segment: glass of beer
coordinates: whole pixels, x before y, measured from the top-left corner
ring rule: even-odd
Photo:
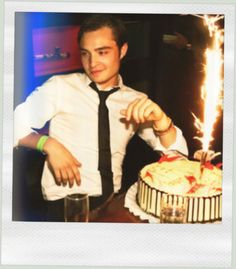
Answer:
[[[64,216],[65,222],[88,222],[89,220],[89,199],[88,194],[75,193],[73,194],[67,195],[64,200]]]
[[[171,194],[163,194],[161,201],[160,221],[162,223],[186,223],[187,219],[187,197],[184,197]]]

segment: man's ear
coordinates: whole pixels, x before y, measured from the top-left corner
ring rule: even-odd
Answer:
[[[124,43],[121,48],[120,51],[120,60],[126,55],[128,48],[128,43]]]

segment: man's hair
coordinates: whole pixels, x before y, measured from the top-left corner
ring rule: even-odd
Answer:
[[[103,27],[107,27],[111,28],[112,32],[113,32],[114,38],[119,48],[121,48],[123,44],[127,42],[126,29],[124,24],[122,20],[116,16],[115,15],[105,14],[95,14],[86,18],[82,24],[80,30],[78,34],[78,44],[80,45],[81,40],[84,34],[88,32],[95,31]]]

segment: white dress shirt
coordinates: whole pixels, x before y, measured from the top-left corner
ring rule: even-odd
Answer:
[[[18,146],[18,140],[33,132],[33,128],[39,129],[43,127],[48,120],[50,119],[49,136],[55,138],[65,146],[78,160],[83,165],[79,168],[81,177],[81,185],[74,184],[74,187],[56,185],[55,180],[46,161],[45,163],[41,182],[43,195],[46,200],[56,200],[64,197],[68,194],[76,192],[87,193],[92,196],[101,195],[101,179],[98,167],[98,111],[99,99],[98,95],[89,85],[91,81],[85,74],[77,73],[53,76],[47,81],[28,96],[25,102],[17,106],[14,113],[14,146]],[[178,150],[187,155],[187,149],[186,142],[182,134],[181,130],[177,128],[177,140],[167,149],[162,146],[157,136],[155,135],[151,126],[132,124],[127,125],[122,119],[121,110],[127,108],[128,104],[137,98],[145,96],[145,94],[134,90],[124,85],[119,75],[119,84],[120,90],[110,95],[106,102],[109,111],[110,129],[110,137],[112,160],[112,166],[114,187],[114,191],[118,192],[121,187],[122,166],[127,144],[134,134],[138,132],[139,136],[147,142],[153,149],[165,151],[172,149]]]

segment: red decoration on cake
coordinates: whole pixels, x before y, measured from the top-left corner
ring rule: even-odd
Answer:
[[[191,184],[195,182],[196,182],[196,178],[193,176],[185,176],[185,177],[189,182]]]
[[[147,177],[147,176],[152,178],[152,174],[148,171],[147,171],[145,176]]]
[[[221,191],[222,193],[222,188],[213,188],[213,190],[217,191]]]
[[[159,159],[158,163],[167,162],[171,162],[181,158],[183,157],[177,155],[177,156],[168,157],[170,156],[168,155],[164,155]]]
[[[217,168],[221,168],[223,164],[222,161],[221,163],[217,163],[216,166]]]
[[[214,169],[214,165],[208,161],[208,162],[205,163],[204,167],[210,170],[213,170]]]
[[[202,184],[197,184],[197,183],[186,193],[189,194],[196,192],[199,188],[206,186]]]

